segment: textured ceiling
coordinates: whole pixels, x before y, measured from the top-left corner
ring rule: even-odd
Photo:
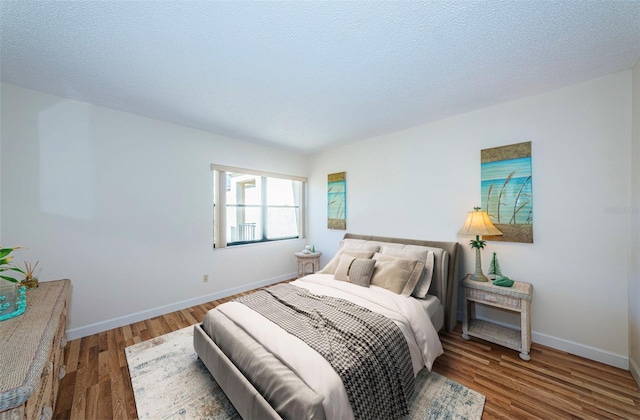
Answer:
[[[228,136],[309,153],[343,143],[396,131],[475,109],[534,94],[631,68],[640,57],[640,1],[538,1],[316,2],[108,1],[0,1],[0,74],[3,82]]]

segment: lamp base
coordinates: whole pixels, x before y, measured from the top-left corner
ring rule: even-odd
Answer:
[[[476,258],[475,271],[471,277],[469,278],[472,280],[480,282],[488,282],[488,278],[484,275],[482,271],[481,262],[480,249],[476,247]],[[478,240],[478,236],[477,239],[475,240]]]
[[[481,272],[476,272],[470,277],[470,281],[471,280],[479,282],[487,282],[489,281],[487,277]]]

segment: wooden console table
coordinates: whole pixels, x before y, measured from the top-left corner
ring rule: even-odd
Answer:
[[[64,354],[67,306],[71,290],[71,281],[67,279],[40,283],[38,288],[26,291],[27,308],[24,314],[8,320],[0,322],[0,395],[0,420],[11,419],[50,419],[53,415],[58,391],[59,381],[64,375],[63,358]]]

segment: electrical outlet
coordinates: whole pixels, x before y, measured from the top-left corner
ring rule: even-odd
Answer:
[[[208,274],[204,274],[202,280],[203,283],[207,283],[209,281],[209,277]]]

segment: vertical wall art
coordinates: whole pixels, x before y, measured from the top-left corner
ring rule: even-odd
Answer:
[[[346,172],[341,172],[328,175],[328,191],[327,195],[328,201],[328,228],[333,229],[346,230]]]
[[[487,211],[491,220],[503,234],[502,236],[483,236],[483,239],[488,240],[514,242],[533,243],[532,171],[531,158],[531,142],[525,142],[516,144],[481,150],[481,203],[483,210]]]

